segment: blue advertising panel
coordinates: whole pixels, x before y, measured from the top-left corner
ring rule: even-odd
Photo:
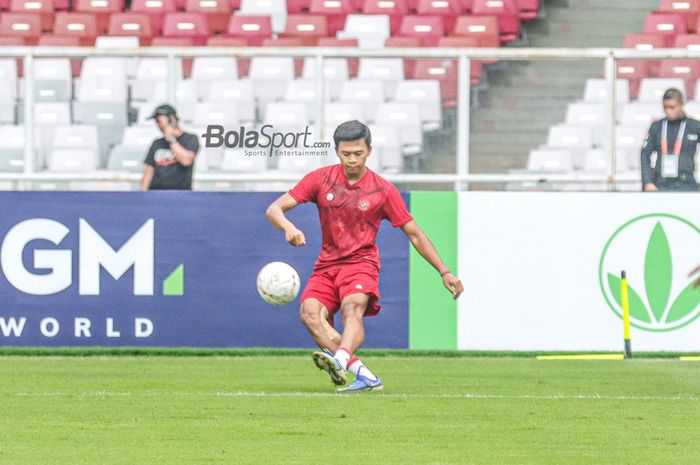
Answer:
[[[13,192],[0,194],[3,207],[0,224],[0,344],[18,346],[293,347],[313,347],[312,340],[298,318],[299,299],[285,306],[271,306],[260,299],[255,286],[257,271],[270,261],[286,261],[298,270],[304,286],[322,244],[316,205],[301,205],[287,214],[306,235],[307,246],[295,248],[286,243],[282,232],[273,228],[266,220],[264,210],[280,193],[208,193],[186,192],[111,193],[63,193]],[[367,319],[366,347],[407,348],[408,342],[408,241],[404,234],[384,221],[377,238],[382,260],[380,280],[382,311],[379,316]]]

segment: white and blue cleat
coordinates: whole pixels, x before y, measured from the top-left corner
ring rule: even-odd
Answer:
[[[327,351],[319,352],[318,351],[313,353],[313,359],[316,366],[320,369],[328,373],[333,383],[337,386],[342,386],[347,384],[347,374],[342,368],[339,362]]]
[[[359,375],[348,387],[337,390],[337,393],[347,393],[367,391],[367,392],[374,391],[383,391],[383,384],[380,378],[378,376],[375,381],[363,376]]]

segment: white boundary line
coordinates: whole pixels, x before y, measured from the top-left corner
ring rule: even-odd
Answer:
[[[358,395],[341,395],[330,392],[303,392],[225,391],[196,393],[180,392],[156,392],[152,391],[138,392],[88,391],[79,393],[57,392],[15,392],[14,397],[30,397],[34,398],[47,397],[55,398],[62,397],[82,399],[82,398],[119,397],[186,397],[201,398],[205,397],[224,398],[351,398]],[[513,394],[464,393],[446,394],[374,393],[362,395],[379,398],[419,399],[505,399],[528,400],[603,400],[626,401],[698,401],[700,398],[688,395],[666,396],[628,396],[597,394],[553,394],[547,395]],[[0,393],[0,398],[4,397]]]

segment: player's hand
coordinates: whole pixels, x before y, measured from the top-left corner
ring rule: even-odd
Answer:
[[[657,186],[655,184],[651,183],[646,183],[648,184],[644,184],[643,190],[646,192],[658,192],[659,190]]]
[[[700,265],[690,272],[688,276],[691,277],[694,275],[698,274],[699,271],[700,273]],[[697,289],[698,288],[700,287],[700,276],[698,276],[693,283],[693,287]]]
[[[293,246],[297,247],[305,245],[306,243],[305,237],[303,232],[299,230],[295,227],[291,227],[285,230],[285,238],[287,242]]]
[[[459,297],[464,290],[461,280],[449,272],[442,276],[443,284],[450,293],[452,293],[455,300]]]

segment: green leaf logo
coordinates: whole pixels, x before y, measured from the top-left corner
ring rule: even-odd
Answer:
[[[696,238],[700,247],[700,229],[685,219],[672,215],[660,213],[637,217],[622,225],[608,241],[601,256],[599,271],[600,286],[606,301],[612,310],[621,318],[622,312],[620,271],[627,270],[628,276],[630,318],[632,325],[638,328],[651,331],[671,331],[687,325],[700,316],[700,289],[693,288],[691,279],[687,277],[687,270],[676,265],[678,272],[674,273],[673,237],[686,239],[677,241],[676,252],[682,258],[681,253],[688,248],[687,237]]]

